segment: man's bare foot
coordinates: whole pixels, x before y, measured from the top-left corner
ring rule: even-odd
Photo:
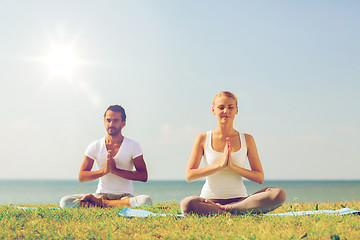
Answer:
[[[104,205],[103,200],[105,199],[101,198],[105,196],[98,198],[97,198],[91,194],[87,194],[87,195],[83,197],[80,201],[80,206],[83,207],[105,207],[105,203]]]
[[[130,207],[130,198],[128,197],[124,197],[118,200],[110,200],[103,196],[102,197],[102,202],[104,207]]]

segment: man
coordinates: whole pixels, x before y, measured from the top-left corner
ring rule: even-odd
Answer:
[[[97,189],[96,194],[80,194],[63,197],[60,202],[61,208],[70,208],[78,206],[83,207],[93,206],[104,207],[121,207],[126,206],[131,207],[147,205],[151,205],[152,201],[150,197],[145,195],[134,196],[132,181],[139,181],[146,182],[148,177],[146,165],[143,158],[143,154],[139,144],[133,140],[126,138],[121,134],[126,122],[126,116],[124,108],[118,105],[114,105],[108,107],[104,115],[104,124],[107,132],[107,136],[93,142],[89,145],[85,152],[85,157],[79,173],[79,181],[82,182],[95,180],[100,178]],[[95,161],[99,170],[91,170]]]

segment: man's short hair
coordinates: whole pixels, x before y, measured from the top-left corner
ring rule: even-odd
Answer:
[[[126,121],[126,115],[125,110],[122,106],[118,105],[112,105],[108,107],[104,114],[104,119],[106,116],[107,111],[119,112],[121,113],[121,117],[123,122]]]

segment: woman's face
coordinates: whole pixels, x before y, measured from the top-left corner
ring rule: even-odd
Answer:
[[[221,96],[217,98],[216,98],[214,102],[214,107],[213,105],[212,110],[213,114],[217,116],[218,120],[222,122],[224,121],[233,120],[238,112],[238,109],[237,104],[235,99],[225,96]]]

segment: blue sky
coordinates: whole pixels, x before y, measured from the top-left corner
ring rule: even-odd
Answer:
[[[32,179],[76,179],[87,144],[105,135],[102,116],[108,105],[121,104],[127,110],[128,120],[123,134],[141,143],[151,179],[184,179],[184,173],[193,142],[197,134],[216,127],[216,120],[211,113],[212,98],[221,90],[230,90],[239,97],[239,113],[235,122],[236,129],[254,136],[267,179],[359,179],[360,160],[358,152],[360,129],[360,80],[360,14],[360,3],[356,1],[146,1],[91,1],[0,1],[0,62],[1,66],[0,111],[1,179],[27,178]],[[72,57],[67,60],[68,65],[55,72],[56,65],[50,63],[52,52],[66,47]]]

